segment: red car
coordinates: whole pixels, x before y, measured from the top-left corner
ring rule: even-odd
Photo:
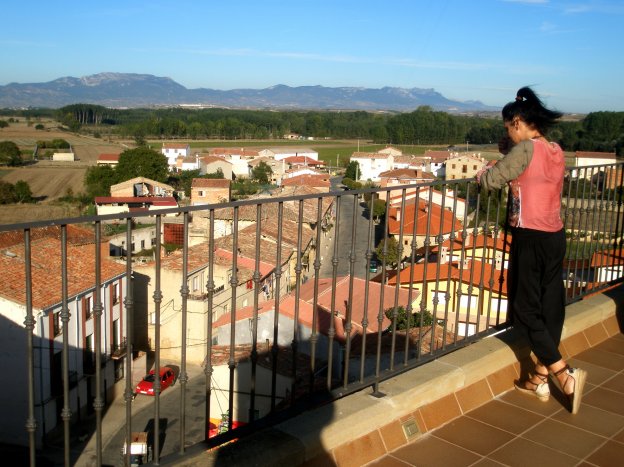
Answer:
[[[142,394],[152,396],[154,395],[154,390],[153,386],[155,379],[155,371],[153,368],[137,385],[133,394]],[[161,392],[170,386],[174,385],[175,381],[175,372],[169,367],[161,367],[159,372],[160,378]]]

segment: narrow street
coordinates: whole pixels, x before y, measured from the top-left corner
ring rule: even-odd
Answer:
[[[339,199],[339,209],[340,217],[332,229],[322,238],[320,251],[321,259],[320,277],[331,277],[333,272],[332,259],[335,251],[336,233],[338,239],[337,252],[338,256],[337,275],[342,276],[350,274],[350,255],[353,247],[355,260],[353,273],[355,277],[365,278],[366,270],[366,253],[368,249],[369,235],[369,222],[364,201],[359,199],[354,207],[354,197],[346,192]],[[342,189],[339,176],[331,179],[332,184],[331,191],[337,191]],[[370,247],[373,251],[377,242],[373,237]],[[353,231],[355,234],[355,242],[352,242]],[[355,221],[355,229],[352,228]],[[335,210],[338,211],[338,205]]]

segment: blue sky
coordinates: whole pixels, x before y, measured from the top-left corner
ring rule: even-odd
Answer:
[[[136,0],[110,0],[105,2],[30,0],[3,4],[3,27],[0,31],[0,84],[50,81],[63,76],[79,77],[104,72],[144,73],[169,77],[188,88],[234,89],[239,88],[265,88],[276,84],[369,87],[432,88],[451,99],[476,100],[498,107],[513,99],[517,88],[531,84],[549,106],[569,113],[607,110],[624,111],[623,58],[624,0],[294,0],[289,2],[269,0],[190,1]]]

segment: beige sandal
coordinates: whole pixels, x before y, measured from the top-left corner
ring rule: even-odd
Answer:
[[[515,381],[514,384],[515,389],[522,393],[530,395],[537,397],[540,401],[545,402],[549,400],[550,394],[550,390],[548,382],[548,375],[541,374],[536,372],[528,380],[524,381]],[[530,380],[534,377],[541,381],[540,383],[535,383]],[[535,387],[532,389],[526,387],[526,382]]]
[[[571,368],[568,364],[565,367],[553,373],[563,393],[569,398],[571,406],[571,414],[577,414],[579,409],[583,393],[583,390],[587,375],[587,371],[577,368]],[[572,392],[568,394],[564,391],[567,385],[570,377],[574,383]],[[567,374],[563,384],[559,382],[558,376],[565,372]]]

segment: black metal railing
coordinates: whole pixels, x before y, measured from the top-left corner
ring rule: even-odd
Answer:
[[[31,465],[35,465],[35,451],[56,422],[46,418],[44,385],[52,377],[43,370],[52,366],[44,362],[35,368],[38,347],[50,349],[51,360],[62,364],[63,393],[53,401],[61,405],[65,463],[70,463],[71,420],[80,383],[90,384],[96,421],[94,432],[97,465],[109,462],[108,451],[118,454],[122,447],[102,444],[104,395],[116,381],[107,372],[124,375],[125,420],[119,425],[125,444],[131,445],[133,428],[144,415],[145,408],[134,406],[134,376],[141,376],[134,359],[140,350],[149,353],[147,368],[175,367],[177,387],[166,391],[178,404],[177,424],[162,425],[161,381],[155,377],[151,424],[154,462],[166,453],[161,444],[165,431],[177,430],[178,443],[171,443],[181,455],[190,444],[205,442],[210,447],[243,435],[319,400],[317,396],[335,399],[369,387],[377,395],[380,382],[507,327],[507,266],[511,237],[505,229],[506,193],[481,194],[473,179],[302,195],[252,199],[227,203],[162,210],[154,213],[155,244],[152,262],[136,265],[130,250],[122,260],[103,259],[102,223],[125,223],[129,244],[135,222],[145,215],[120,214],[0,226],[0,231],[21,237],[1,253],[9,260],[20,261],[24,283],[23,301],[15,303],[26,309],[25,324],[27,367],[28,404],[23,409]],[[569,169],[561,208],[569,241],[564,278],[569,302],[622,281],[624,262],[622,258],[622,163]],[[48,277],[59,277],[59,301],[41,302],[38,278],[32,272],[45,262],[38,251],[51,236],[57,245],[59,271],[47,270]],[[85,242],[72,243],[73,230],[86,227],[93,233],[92,263],[72,268]],[[94,336],[93,361],[106,363],[78,369],[70,355],[83,347],[87,332]],[[176,252],[164,254],[165,227],[172,215],[182,219],[174,222],[184,238]],[[81,323],[80,297],[93,294],[92,324]],[[75,284],[77,274],[91,274],[93,282],[83,290]],[[121,279],[122,307],[115,306],[119,297],[106,288]],[[203,388],[191,408],[185,405],[196,383]],[[79,370],[87,375],[74,385],[70,376]],[[189,294],[189,283],[200,279],[201,289]],[[114,345],[113,334],[120,332],[123,344]],[[118,318],[124,325],[113,331],[112,321]],[[203,406],[202,422],[197,422],[198,406]],[[231,229],[232,235],[219,237],[217,233]],[[101,359],[108,349],[112,359]]]

